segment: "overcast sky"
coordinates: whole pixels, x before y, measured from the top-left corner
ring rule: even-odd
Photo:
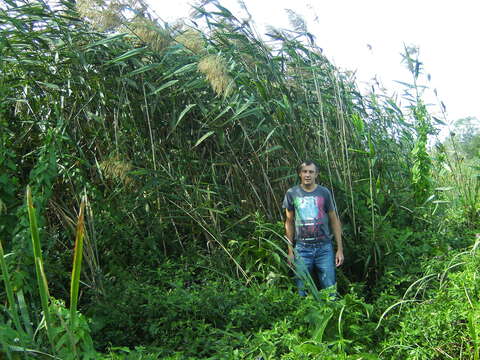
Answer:
[[[418,46],[420,50],[420,59],[424,65],[425,72],[431,75],[430,87],[437,90],[439,98],[445,103],[447,110],[447,119],[451,121],[470,116],[480,119],[480,104],[478,87],[480,83],[480,22],[478,18],[480,14],[480,0],[405,0],[399,1],[381,0],[244,0],[260,33],[264,34],[265,24],[277,27],[289,27],[288,16],[284,9],[291,9],[303,16],[311,33],[315,34],[317,43],[323,50],[325,55],[339,68],[356,71],[360,88],[364,87],[366,82],[376,76],[391,93],[400,91],[399,86],[393,80],[412,81],[401,60],[404,44]],[[188,0],[165,1],[161,0],[149,0],[152,6],[161,18],[168,21],[181,17],[187,17],[191,9]],[[241,16],[236,0],[220,0],[221,4],[229,9],[236,15]],[[434,102],[433,96],[427,96],[427,100]],[[431,107],[433,113],[439,112]]]

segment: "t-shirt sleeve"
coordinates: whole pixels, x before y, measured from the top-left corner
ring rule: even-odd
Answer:
[[[325,210],[327,213],[332,210],[335,210],[335,207],[333,202],[333,198],[331,193],[330,190],[325,188]]]
[[[292,196],[291,191],[287,191],[287,192],[285,195],[282,206],[284,209],[288,209],[290,211],[294,210],[293,200]]]

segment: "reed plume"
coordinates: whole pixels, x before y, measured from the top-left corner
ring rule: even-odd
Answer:
[[[155,22],[149,19],[143,17],[139,17],[131,24],[130,29],[132,33],[136,36],[143,42],[150,46],[154,51],[159,52],[163,51],[171,42],[171,37],[169,33]]]
[[[117,1],[112,1],[107,4],[104,0],[77,0],[76,3],[77,10],[80,15],[88,19],[95,28],[101,31],[105,31],[112,30],[122,24],[122,12],[125,8],[125,5]]]
[[[129,174],[132,169],[132,164],[128,161],[120,160],[118,156],[105,160],[100,163],[100,169],[103,173],[104,177],[109,180],[115,181],[116,180],[121,182],[125,185],[131,185],[133,181]]]
[[[198,31],[191,29],[189,29],[184,32],[176,37],[175,40],[191,51],[196,54],[200,54],[204,52],[206,48],[206,44],[204,40]]]
[[[198,70],[205,75],[208,81],[217,95],[223,95],[228,96],[231,92],[233,90],[232,86],[233,80],[228,73],[226,61],[219,55],[208,55],[201,59],[198,64]]]

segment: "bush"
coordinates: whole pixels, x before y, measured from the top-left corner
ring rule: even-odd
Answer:
[[[187,266],[167,261],[155,271],[141,277],[132,276],[135,271],[118,278],[107,287],[105,298],[87,309],[94,320],[92,328],[99,347],[106,348],[110,345],[134,347],[140,343],[158,347],[168,355],[180,350],[187,355],[203,356],[209,354],[217,347],[216,343],[227,337],[230,345],[245,341],[244,333],[248,334],[269,327],[277,320],[280,314],[292,312],[299,299],[291,293],[264,285],[248,287],[231,278],[222,279],[214,278],[215,273],[203,270],[199,271],[197,266]]]
[[[477,279],[480,274],[480,259],[477,252],[468,252],[452,255],[447,259],[432,259],[430,269],[410,290],[405,297],[409,302],[402,305],[400,314],[397,322],[386,322],[385,327],[386,339],[383,343],[385,357],[391,359],[442,359],[446,357],[451,358],[478,358],[479,352],[478,336],[480,329],[479,325],[480,313],[480,286]]]

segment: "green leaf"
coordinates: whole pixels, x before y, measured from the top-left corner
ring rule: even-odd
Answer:
[[[447,124],[443,121],[434,116],[432,116],[432,117],[436,123],[442,125],[446,126]]]
[[[348,148],[349,151],[360,153],[365,155],[369,155],[369,153],[363,150],[354,149],[352,148]]]
[[[424,205],[431,201],[435,198],[436,195],[434,194],[427,198],[423,204]]]
[[[375,155],[375,150],[374,145],[372,139],[371,133],[369,133],[368,136],[369,153],[369,156],[373,158]]]
[[[127,76],[132,76],[137,75],[157,68],[162,64],[156,63],[155,64],[151,64],[143,66],[127,74]]]
[[[364,123],[362,118],[357,114],[353,114],[352,117],[352,121],[357,131],[361,134],[365,133],[364,132]]]
[[[214,131],[210,131],[205,134],[197,141],[193,147],[195,148],[196,147],[199,145],[205,140],[209,137],[214,134]]]
[[[248,109],[251,104],[253,103],[254,99],[251,97],[250,97],[247,102],[242,105],[237,109],[236,110],[230,121],[234,121],[236,119],[240,118],[240,116],[244,111]]]
[[[297,351],[301,352],[302,354],[311,355],[316,355],[320,354],[324,351],[322,347],[318,345],[306,343],[302,344],[297,346]]]
[[[260,156],[263,156],[274,151],[279,150],[284,148],[280,145],[276,145],[272,147],[263,152]]]
[[[173,75],[177,76],[189,71],[190,71],[196,68],[197,64],[195,63],[191,63],[186,65],[185,65],[173,72],[172,75]]]
[[[60,91],[58,90],[62,90],[61,89],[58,85],[50,83],[38,81],[35,82],[38,84],[40,84],[50,89]]]
[[[20,311],[21,317],[22,315],[23,324],[28,334],[33,337],[34,332],[32,328],[30,316],[28,310],[23,291],[22,289],[18,289],[16,292],[17,300],[19,305]]]
[[[121,33],[101,40],[88,45],[86,48],[88,49],[101,45],[105,45],[118,39],[120,39],[129,34],[126,33]]]
[[[171,80],[161,86],[151,93],[148,95],[154,95],[167,88],[177,83],[180,80]]]
[[[315,314],[316,319],[315,320],[316,325],[317,325],[315,330],[312,335],[312,339],[318,342],[321,342],[323,337],[324,332],[329,322],[333,315],[333,311],[329,308],[327,313],[319,314],[321,313]]]
[[[274,128],[274,129],[270,131],[263,143],[262,146],[262,147],[265,146],[265,145],[268,141],[272,135],[273,135],[277,128]]]
[[[149,47],[141,47],[143,48],[139,48],[133,49],[105,63],[105,65],[110,65],[118,63],[128,59],[132,57],[136,56],[145,52],[145,50]]]
[[[163,78],[163,80],[166,80],[172,77],[182,75],[182,74],[195,69],[197,66],[197,64],[195,63],[189,63],[170,73],[167,73]]]
[[[195,104],[189,104],[182,112],[179,117],[175,124],[174,125],[171,131],[172,133],[178,125],[186,114],[194,107],[197,105]]]

